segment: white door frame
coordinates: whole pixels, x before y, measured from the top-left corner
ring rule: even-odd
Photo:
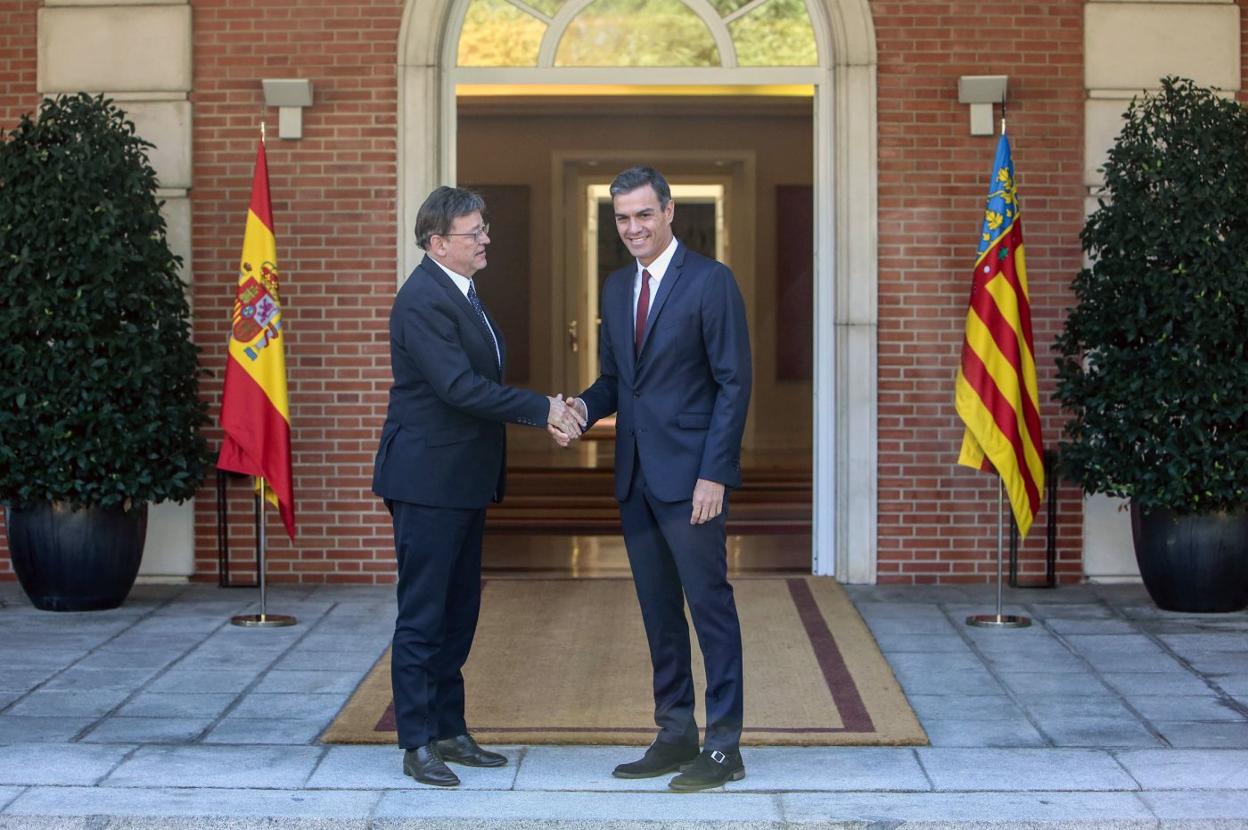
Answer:
[[[421,259],[412,232],[418,206],[435,186],[455,181],[456,114],[455,89],[459,83],[640,85],[811,84],[815,87],[815,265],[813,509],[812,571],[853,583],[873,583],[876,578],[877,532],[877,287],[878,277],[876,72],[878,60],[868,0],[808,0],[821,65],[809,68],[622,68],[471,69],[454,67],[458,35],[468,0],[406,0],[398,47],[398,284]]]

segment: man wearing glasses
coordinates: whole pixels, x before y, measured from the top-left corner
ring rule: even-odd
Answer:
[[[403,771],[424,784],[456,787],[460,780],[445,762],[487,767],[507,764],[505,756],[482,749],[469,734],[464,717],[463,667],[471,647],[479,613],[482,536],[487,502],[502,499],[505,481],[505,422],[556,428],[564,435],[578,436],[584,423],[561,399],[502,384],[507,352],[501,332],[480,301],[472,277],[485,266],[490,227],[483,220],[484,200],[472,191],[442,186],[433,191],[419,209],[415,229],[417,242],[427,254],[396,295],[388,323],[393,381],[375,463],[372,491],[382,498],[393,520],[398,570],[398,613],[393,641],[391,670],[398,741],[404,752]]]

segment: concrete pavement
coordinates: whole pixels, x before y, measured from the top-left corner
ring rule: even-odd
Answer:
[[[1007,613],[1025,613],[1036,621],[1030,630],[994,631],[964,626],[965,615],[993,610],[991,587],[849,587],[933,743],[919,748],[745,748],[748,777],[724,790],[687,796],[666,792],[666,779],[621,782],[608,774],[634,747],[506,747],[511,765],[493,770],[456,768],[465,784],[457,791],[432,790],[401,776],[399,751],[394,747],[320,746],[317,737],[387,645],[394,615],[391,587],[280,586],[269,593],[269,612],[298,615],[297,627],[259,631],[230,626],[229,615],[256,612],[256,591],[202,586],[139,586],[123,609],[89,614],[49,614],[31,609],[15,583],[0,584],[0,828],[432,828],[663,827],[810,828],[1131,827],[1248,828],[1248,615],[1178,615],[1157,611],[1137,586],[1090,586],[1007,592]]]

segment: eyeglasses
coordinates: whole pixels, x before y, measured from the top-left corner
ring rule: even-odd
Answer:
[[[471,237],[477,242],[481,242],[483,238],[488,236],[490,228],[490,223],[485,223],[477,229],[468,232],[460,233],[446,233],[438,235],[446,237],[460,236]]]

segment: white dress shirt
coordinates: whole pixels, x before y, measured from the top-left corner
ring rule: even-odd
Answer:
[[[429,258],[436,263],[452,280],[467,299],[470,288],[472,288],[474,284],[472,279],[458,274],[445,267],[442,263],[438,262]],[[501,366],[501,352],[499,348],[497,336],[486,318],[485,322],[493,340],[499,365]]]
[[[676,250],[678,243],[674,236],[667,246],[649,266],[643,266],[637,259],[637,269],[632,298],[632,317],[635,325],[637,309],[641,291],[642,270],[648,271],[650,275],[649,285],[650,289],[648,320],[649,314],[653,312],[655,301],[660,283],[668,268]]]

